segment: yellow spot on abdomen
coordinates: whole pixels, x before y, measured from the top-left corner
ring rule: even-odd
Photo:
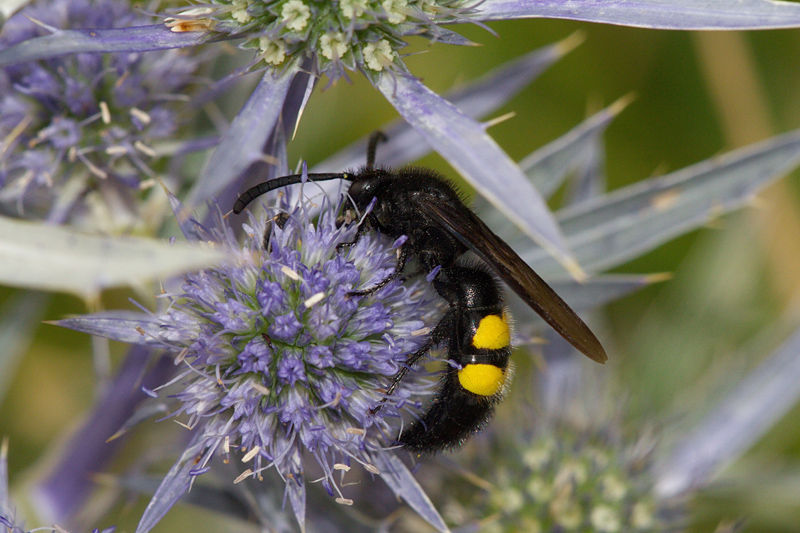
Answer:
[[[508,324],[504,317],[496,315],[488,315],[482,318],[472,341],[474,348],[495,350],[508,347],[510,343],[510,332]]]
[[[463,388],[475,394],[483,396],[491,396],[497,394],[501,389],[505,381],[505,375],[504,370],[496,366],[487,364],[468,364],[461,369],[458,373],[459,382]]]

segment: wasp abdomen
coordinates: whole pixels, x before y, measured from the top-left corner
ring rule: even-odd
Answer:
[[[505,369],[491,364],[469,364],[464,366],[458,372],[458,379],[461,386],[466,390],[477,395],[486,397],[493,396],[501,392],[506,380]]]
[[[497,350],[507,348],[510,344],[510,330],[508,322],[504,315],[490,314],[481,318],[479,321],[471,341],[473,347],[479,349]]]

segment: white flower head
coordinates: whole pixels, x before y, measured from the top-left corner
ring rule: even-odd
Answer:
[[[611,507],[606,505],[597,505],[592,511],[590,517],[591,522],[594,529],[599,532],[610,533],[621,531],[621,522],[617,511]]]
[[[307,26],[311,13],[310,8],[300,0],[290,0],[285,4],[283,6],[281,12],[282,20],[288,29],[295,31],[301,31]]]
[[[324,34],[320,39],[320,52],[327,59],[332,61],[341,58],[348,50],[346,35],[340,32]]]
[[[406,11],[408,4],[407,0],[384,0],[381,4],[386,13],[387,21],[392,24],[399,24],[405,21],[407,17]]]
[[[239,23],[244,24],[252,20],[252,16],[248,13],[247,8],[252,4],[251,0],[233,0],[230,13],[233,18]]]
[[[262,59],[267,63],[273,65],[279,65],[283,63],[286,57],[286,46],[284,42],[280,40],[272,40],[266,37],[262,37],[259,41],[259,47],[262,52]]]
[[[339,3],[339,7],[342,13],[347,19],[351,19],[359,17],[364,14],[367,8],[367,0],[341,0]]]
[[[371,69],[380,72],[392,64],[395,59],[396,55],[392,49],[390,43],[384,39],[376,43],[369,43],[363,50],[363,56],[367,66]]]

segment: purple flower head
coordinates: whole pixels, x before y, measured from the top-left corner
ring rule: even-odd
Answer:
[[[337,246],[355,239],[355,226],[336,226],[337,209],[324,200],[318,220],[313,224],[303,208],[294,209],[282,225],[272,223],[266,251],[264,247],[265,221],[252,223],[244,246],[234,243],[227,229],[221,245],[231,248],[231,261],[227,265],[186,276],[179,290],[167,295],[169,310],[158,317],[157,340],[176,354],[186,370],[171,383],[179,389],[172,395],[180,404],[172,414],[198,433],[193,443],[202,458],[192,469],[197,475],[218,454],[227,461],[234,454],[247,463],[242,476],[260,478],[267,469],[274,468],[287,483],[287,493],[304,489],[305,459],[313,457],[330,494],[343,498],[336,466],[356,461],[375,474],[374,454],[390,454],[402,411],[417,406],[406,398],[430,394],[431,383],[414,375],[403,381],[396,394],[377,414],[370,411],[383,400],[388,383],[411,353],[423,345],[441,313],[442,302],[424,278],[409,282],[396,281],[367,296],[348,296],[349,291],[367,288],[391,273],[396,261],[396,246],[377,232],[364,233],[355,245],[337,250]],[[305,507],[292,505],[301,522]]]
[[[162,162],[157,143],[172,136],[179,126],[178,116],[199,63],[197,56],[174,50],[155,54],[126,52],[111,54],[82,53],[11,65],[0,68],[0,211],[57,222],[86,222],[88,217],[108,231],[108,223],[99,222],[101,214],[114,219],[113,225],[136,223],[136,203],[143,192],[150,188]],[[51,0],[35,2],[8,20],[0,32],[0,51],[51,31],[43,27],[79,29],[83,28],[104,29],[142,24],[146,19],[132,11],[128,3],[109,0]]]

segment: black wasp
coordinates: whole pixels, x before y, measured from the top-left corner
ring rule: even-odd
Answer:
[[[351,182],[348,192],[349,201],[357,212],[364,213],[373,199],[378,200],[357,231],[354,243],[365,230],[372,228],[392,238],[408,236],[399,253],[395,272],[372,288],[351,293],[356,296],[370,294],[401,276],[407,260],[413,257],[427,274],[441,267],[433,282],[435,290],[451,305],[449,310],[434,329],[424,347],[411,355],[388,389],[387,396],[392,393],[411,367],[437,345],[448,341],[448,357],[461,368],[448,366],[437,394],[424,414],[399,437],[400,443],[414,451],[429,453],[458,446],[471,434],[481,429],[491,416],[506,387],[510,353],[510,332],[500,289],[492,274],[479,267],[459,265],[456,261],[468,251],[472,251],[554,329],[584,355],[602,364],[607,358],[604,349],[583,321],[501,238],[496,235],[463,203],[452,184],[432,170],[421,168],[388,169],[373,166],[377,144],[387,138],[380,131],[370,137],[366,166],[352,172],[307,174],[308,181],[340,179]],[[257,197],[270,191],[302,182],[302,174],[277,178],[257,185],[244,192],[234,204],[233,213],[239,214]]]
[[[419,421],[415,422],[397,438],[406,449],[421,453],[430,453],[458,446],[473,433],[479,431],[492,416],[495,404],[502,400],[510,380],[510,329],[501,291],[494,276],[479,266],[453,266],[439,271],[432,284],[438,293],[449,302],[450,308],[431,333],[426,344],[407,359],[406,364],[394,379],[389,395],[409,369],[434,346],[447,342],[448,358],[459,366],[448,364],[442,376],[438,392]]]

